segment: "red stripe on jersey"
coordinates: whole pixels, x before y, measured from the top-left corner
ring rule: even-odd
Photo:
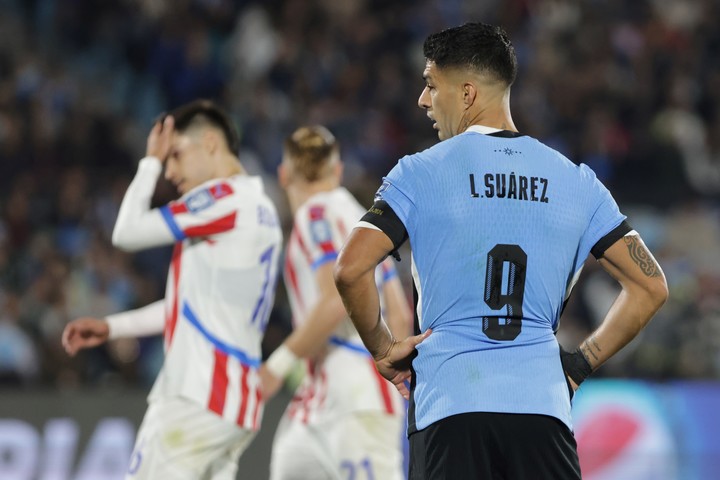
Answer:
[[[224,232],[232,229],[235,225],[237,211],[230,214],[205,224],[184,229],[184,233],[189,237],[206,236]]]
[[[222,416],[225,403],[228,382],[227,365],[228,355],[221,351],[215,348],[214,353],[214,363],[211,392],[208,401],[208,409]]]
[[[240,395],[240,405],[236,423],[242,427],[245,425],[245,417],[247,409],[249,397],[249,389],[248,382],[249,368],[247,365],[241,364],[242,369],[240,386],[241,390]]]
[[[294,419],[298,411],[302,406],[302,402],[303,396],[297,392],[292,398],[289,405],[288,410],[288,417]]]
[[[173,338],[174,332],[177,322],[178,315],[179,291],[179,282],[181,266],[182,250],[182,242],[176,242],[173,251],[170,269],[171,270],[172,286],[172,305],[170,315],[166,318],[164,335],[165,337],[165,350],[167,351],[170,347]]]
[[[329,225],[325,219],[325,206],[311,206],[309,209],[309,214],[311,227],[311,231],[313,230],[312,223],[315,222],[320,221],[326,224],[329,230]],[[332,242],[332,238],[328,238],[327,240],[317,241],[319,239],[314,239],[320,247],[325,255],[337,252]],[[308,260],[311,265],[313,263],[308,252]]]
[[[307,360],[308,370],[308,374],[311,378],[308,389],[305,392],[305,396],[303,400],[304,414],[302,419],[303,423],[307,424],[309,422],[309,418],[311,409],[310,405],[315,395],[315,363],[311,360]]]
[[[375,375],[382,398],[386,413],[390,414],[394,414],[394,408],[390,389],[391,385],[378,371],[372,358],[368,359],[371,368]]]
[[[256,401],[255,408],[253,416],[253,429],[257,431],[259,424],[260,413],[262,409],[262,393],[260,388],[256,388],[255,395]]]
[[[307,265],[312,265],[313,261],[309,251],[305,245],[303,240],[301,236],[298,232],[297,226],[293,230],[292,235],[296,240],[301,250],[307,261]]]
[[[174,202],[176,201],[169,203],[169,208],[170,212],[174,215],[186,213],[188,212],[188,208],[186,204],[183,202]]]
[[[331,240],[329,240],[319,244],[322,250],[325,255],[329,254],[336,253],[336,250]]]
[[[320,220],[324,218],[324,212],[325,208],[322,206],[312,206],[309,208],[309,212],[310,220],[313,221]]]
[[[345,226],[344,222],[340,219],[338,219],[337,224],[338,230],[340,234],[343,239],[347,238],[348,234],[347,228]]]
[[[323,367],[320,371],[320,382],[321,386],[318,390],[318,398],[317,405],[318,409],[322,408],[324,404],[325,400],[327,396],[328,386],[327,374]]]
[[[299,288],[296,271],[290,259],[290,244],[286,253],[285,270],[285,277],[290,284],[290,293],[295,299],[299,307],[304,311],[304,306]]]
[[[234,190],[230,184],[226,182],[221,182],[209,188],[211,195],[216,199],[220,199],[224,197],[232,194]]]

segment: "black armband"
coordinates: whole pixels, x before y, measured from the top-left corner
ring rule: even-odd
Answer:
[[[408,234],[405,226],[385,200],[377,200],[361,219],[361,221],[367,222],[377,227],[386,234],[393,244],[393,251],[390,253],[399,261],[400,259],[397,250],[408,238]]]
[[[596,259],[600,259],[604,255],[605,251],[617,241],[633,230],[627,221],[623,221],[620,225],[611,231],[597,242],[592,248],[591,252]]]
[[[567,375],[579,386],[592,372],[592,368],[590,364],[582,351],[579,347],[573,352],[567,352],[561,345],[560,347],[562,368]]]

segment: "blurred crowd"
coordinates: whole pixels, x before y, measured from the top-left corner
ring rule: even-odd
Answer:
[[[517,128],[560,150],[575,162],[589,164],[604,181],[665,269],[671,292],[670,301],[638,339],[599,372],[599,376],[720,379],[720,42],[720,2],[716,0],[441,0],[409,1],[365,0],[0,0],[0,384],[72,387],[89,384],[149,385],[163,359],[159,339],[119,340],[70,360],[60,348],[60,335],[66,322],[81,315],[99,316],[145,304],[162,297],[169,256],[166,248],[130,255],[112,248],[109,239],[122,196],[144,151],[146,135],[156,115],[197,97],[213,98],[230,111],[243,137],[240,158],[252,173],[262,175],[289,226],[287,207],[274,177],[284,137],[301,124],[318,123],[328,126],[341,141],[346,184],[367,205],[381,178],[401,156],[436,143],[435,133],[416,102],[422,87],[422,42],[429,33],[470,20],[501,24],[509,32],[518,53],[520,70],[511,101]],[[618,290],[591,259],[563,317],[559,337],[571,347],[600,322]],[[288,330],[288,310],[281,283],[268,337],[268,349]],[[159,204],[173,197],[172,187],[160,181],[154,201]]]

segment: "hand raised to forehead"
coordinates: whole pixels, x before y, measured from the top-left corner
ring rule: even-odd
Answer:
[[[148,137],[147,143],[146,156],[152,156],[158,158],[161,162],[165,162],[170,152],[172,137],[174,130],[174,121],[173,117],[168,115],[163,118],[165,119],[158,120],[153,127]]]

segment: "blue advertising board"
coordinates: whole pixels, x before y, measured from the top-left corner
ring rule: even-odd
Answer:
[[[720,478],[720,382],[701,382],[679,381],[664,383],[623,380],[587,380],[573,399],[573,420],[584,480],[703,480]],[[3,392],[0,396],[0,480],[119,480],[124,478],[135,434],[146,405],[144,392],[84,392],[65,393],[45,392]],[[289,397],[289,392],[284,392],[267,405],[262,430],[240,462],[242,472],[258,479],[267,478],[273,431]]]
[[[682,381],[665,383],[613,380],[591,380],[582,385],[573,401],[574,427],[584,480],[693,480],[720,478],[720,384]]]

